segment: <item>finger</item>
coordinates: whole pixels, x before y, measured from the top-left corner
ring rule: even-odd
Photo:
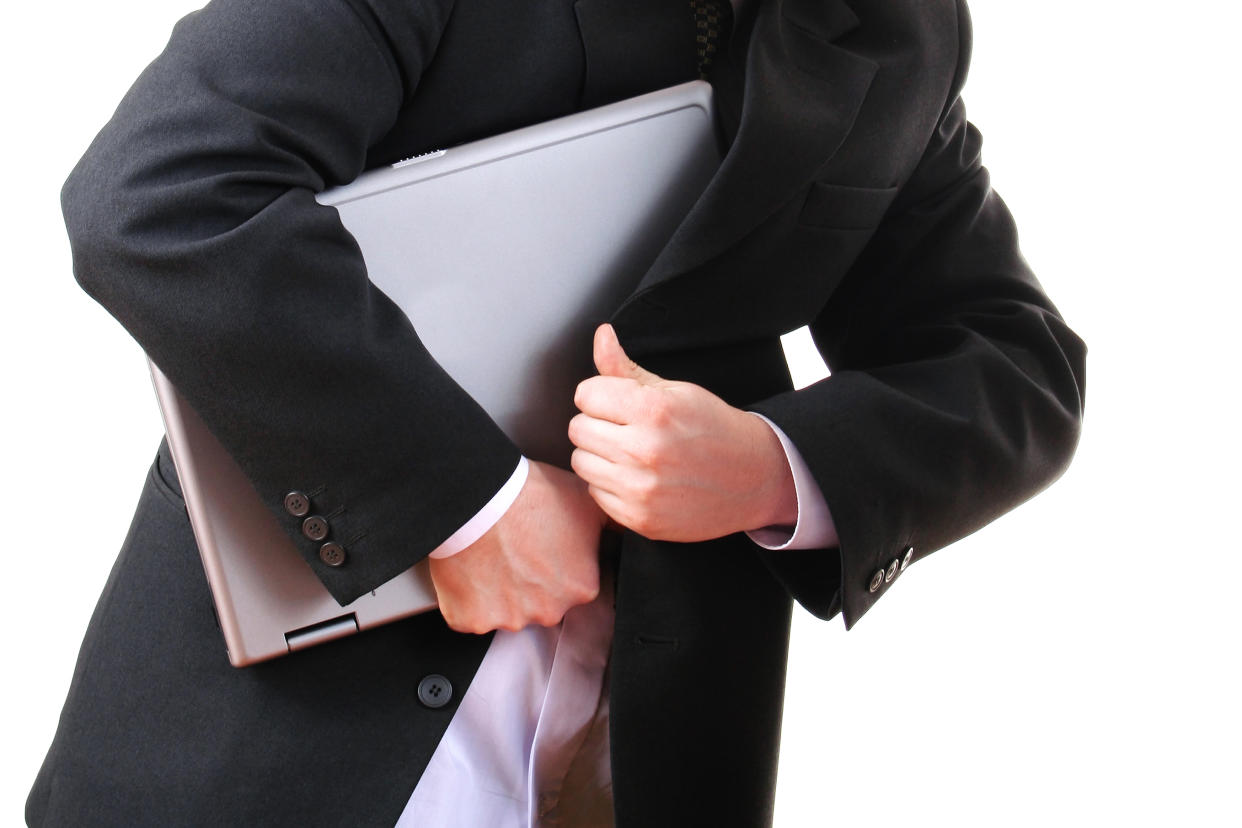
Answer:
[[[620,528],[630,528],[628,520],[629,513],[625,501],[610,491],[593,485],[588,485],[588,492],[603,512]]]
[[[583,381],[576,388],[574,399],[575,406],[584,413],[595,418],[621,425],[625,425],[636,420],[641,415],[641,395],[644,390],[635,380],[609,376],[596,376]]]
[[[624,451],[626,427],[606,420],[600,419],[584,414],[578,414],[571,419],[567,430],[570,441],[575,446],[614,463],[626,461],[630,456]]]
[[[455,597],[438,593],[438,608],[447,625],[456,632],[477,634],[482,631],[477,619],[469,606],[457,601]]]
[[[621,377],[636,380],[645,385],[652,385],[661,381],[659,376],[644,369],[628,357],[621,345],[614,329],[609,323],[598,326],[594,336],[593,352],[596,368],[601,376]]]
[[[578,448],[573,451],[570,459],[571,467],[578,476],[588,484],[588,488],[593,487],[607,491],[615,495],[620,493],[623,480],[623,471],[618,465],[589,451]]]

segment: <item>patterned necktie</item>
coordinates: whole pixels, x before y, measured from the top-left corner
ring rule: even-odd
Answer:
[[[689,0],[694,15],[696,30],[696,48],[699,79],[707,79],[712,62],[718,51],[718,43],[726,41],[731,27],[732,9],[731,0]]]

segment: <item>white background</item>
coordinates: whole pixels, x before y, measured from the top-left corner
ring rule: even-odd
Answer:
[[[976,1],[974,65],[965,96],[972,118],[985,133],[985,161],[1022,227],[1024,250],[1065,316],[1090,345],[1087,426],[1076,462],[1063,479],[1025,507],[909,570],[853,632],[800,615],[795,621],[777,803],[777,826],[1241,825],[1238,611],[1234,597],[1242,573],[1237,474],[1240,456],[1234,393],[1240,269],[1234,240],[1239,222],[1237,13],[1226,3]],[[197,5],[193,0],[15,3],[6,12],[2,61],[4,192],[3,434],[0,481],[6,582],[0,825],[19,824],[24,798],[52,735],[82,633],[123,535],[162,430],[140,351],[117,324],[74,285],[57,202],[58,186],[132,80],[163,44],[174,20]]]

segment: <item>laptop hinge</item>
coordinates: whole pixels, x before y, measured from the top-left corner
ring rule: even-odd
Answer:
[[[356,633],[358,629],[355,614],[350,614],[295,630],[285,634],[288,647],[291,652],[303,649],[335,639]]]

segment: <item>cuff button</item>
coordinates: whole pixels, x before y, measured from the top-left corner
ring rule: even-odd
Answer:
[[[346,554],[344,549],[340,544],[333,542],[327,542],[320,547],[319,554],[320,560],[329,567],[338,567],[343,565],[346,560]]]
[[[309,513],[310,505],[309,498],[305,493],[298,491],[292,491],[284,496],[283,504],[285,509],[291,516],[298,517],[304,517]]]
[[[885,579],[885,573],[883,569],[875,571],[870,581],[869,588],[869,593],[876,593],[884,583]]]
[[[897,559],[893,559],[884,573],[884,579],[886,583],[891,582],[897,574],[899,569],[899,562]]]
[[[313,541],[317,541],[322,540],[327,537],[329,530],[329,524],[325,518],[318,516],[306,517],[302,524],[302,531],[305,537]]]
[[[914,551],[914,546],[907,546],[900,564],[900,570],[903,571],[908,567],[911,562]]]

